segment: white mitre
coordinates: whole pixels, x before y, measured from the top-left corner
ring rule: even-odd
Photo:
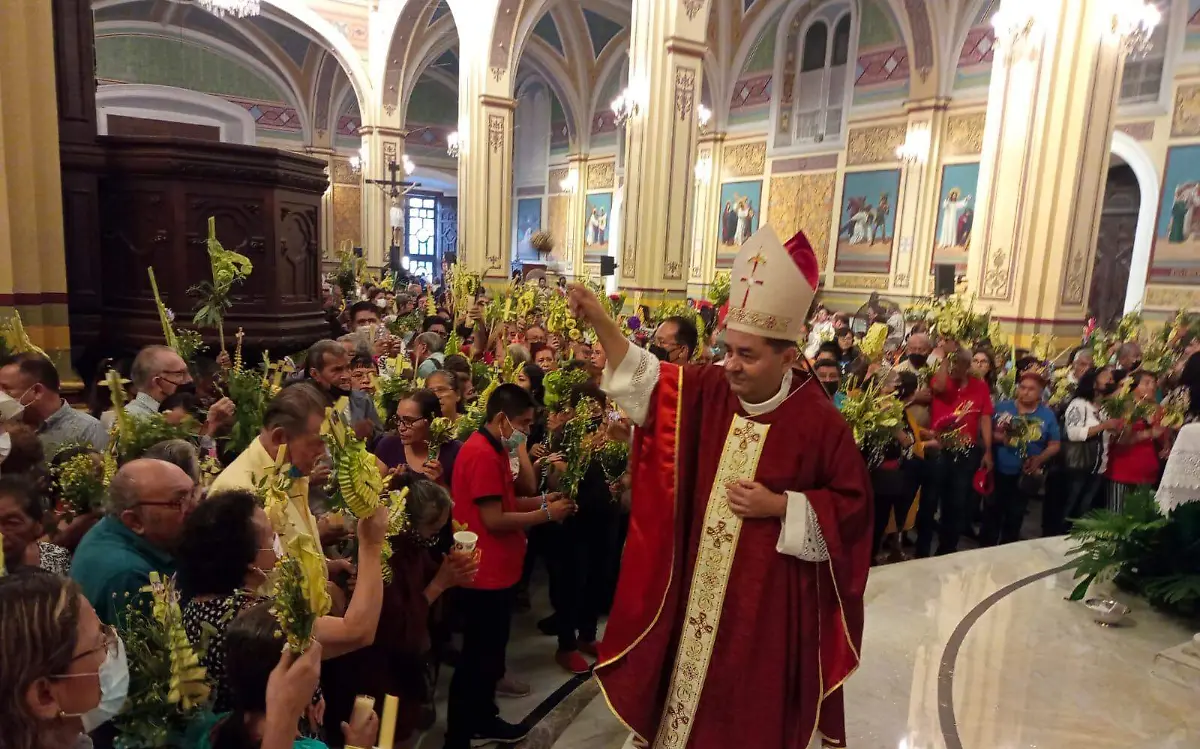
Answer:
[[[804,233],[798,232],[784,247],[772,228],[768,226],[759,230],[743,244],[733,264],[730,277],[730,299],[726,328],[772,339],[797,341],[819,282],[819,270],[815,254]]]

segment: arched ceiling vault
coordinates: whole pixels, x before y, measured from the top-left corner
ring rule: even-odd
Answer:
[[[343,56],[348,46],[344,37],[330,33],[327,23],[306,6],[290,0],[264,0],[260,16],[245,19],[219,18],[194,5],[165,0],[96,0],[93,4],[96,33],[101,36],[127,31],[159,37],[184,39],[236,60],[271,81],[300,116],[304,141],[311,143],[322,138],[328,127],[328,114],[335,88],[348,86],[353,90],[362,110],[365,102],[365,77],[357,56],[347,62]]]

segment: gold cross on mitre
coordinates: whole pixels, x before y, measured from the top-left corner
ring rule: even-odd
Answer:
[[[766,264],[766,259],[760,251],[750,258],[749,261],[752,265],[752,269],[748,276],[743,276],[739,280],[745,283],[749,284],[746,289],[741,307],[745,307],[748,301],[749,292],[753,286],[760,286],[764,284],[764,281],[756,277],[758,266]]]

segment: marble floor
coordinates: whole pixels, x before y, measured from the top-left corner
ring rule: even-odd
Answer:
[[[1134,608],[1126,625],[1107,629],[1095,624],[1085,606],[1064,600],[1074,586],[1069,572],[1056,571],[1065,563],[1063,539],[1045,539],[874,568],[867,587],[863,663],[846,687],[848,745],[853,749],[1121,749],[1136,747],[1195,749],[1200,743],[1200,693],[1150,674],[1155,653],[1190,639],[1193,630],[1148,609],[1138,598],[1116,596]],[[524,746],[533,749],[620,749],[627,737],[591,680],[571,680],[550,661],[555,641],[539,635],[533,625],[543,603],[517,619],[509,656],[510,669],[535,686],[531,697],[502,703],[503,716],[535,726]],[[419,743],[429,749],[441,748],[441,731],[437,727]]]

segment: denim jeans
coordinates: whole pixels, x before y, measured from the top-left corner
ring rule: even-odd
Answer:
[[[926,485],[927,492],[923,492],[918,510],[917,525],[918,534],[916,550],[918,557],[930,557],[934,531],[938,536],[937,554],[941,555],[957,551],[959,540],[967,519],[968,501],[972,488],[973,477],[979,466],[982,454],[979,446],[963,452],[943,451],[933,461],[931,480]],[[935,523],[935,512],[938,516]]]

